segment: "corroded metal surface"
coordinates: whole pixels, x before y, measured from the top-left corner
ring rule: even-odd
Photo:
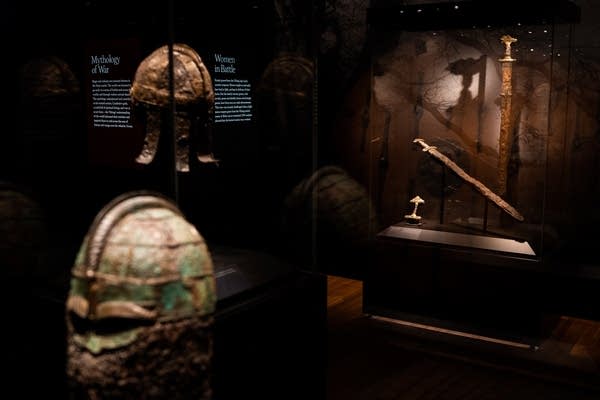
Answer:
[[[168,199],[154,194],[132,192],[119,197],[111,202],[97,215],[84,240],[73,266],[69,295],[66,302],[68,335],[68,356],[67,371],[74,391],[101,398],[155,398],[146,392],[151,389],[164,395],[173,382],[187,382],[188,387],[180,387],[179,392],[205,390],[208,385],[208,371],[212,348],[211,328],[216,301],[216,290],[212,259],[203,238]],[[179,365],[182,369],[175,371],[165,365]],[[194,370],[185,369],[192,365]]]
[[[518,40],[508,35],[505,35],[500,38],[505,47],[505,53],[503,58],[499,59],[502,65],[501,111],[501,120],[499,140],[498,173],[498,190],[501,195],[505,195],[507,188],[507,182],[508,164],[512,142],[511,122],[512,104],[512,64],[515,60],[511,54],[511,44]]]
[[[187,45],[176,42],[173,46],[173,98],[177,111],[175,116],[176,170],[184,172],[189,171],[190,143],[197,143],[197,136],[209,134],[205,126],[211,118],[214,106],[214,94],[212,82],[209,72],[202,60],[196,51]],[[130,92],[132,103],[137,106],[142,106],[147,113],[146,134],[143,147],[136,161],[142,164],[148,164],[153,161],[158,149],[158,144],[161,131],[161,113],[172,105],[169,90],[169,46],[162,46],[154,51],[141,62],[137,69]],[[205,150],[193,149],[199,162],[215,162],[211,155],[207,156]],[[192,123],[193,119],[199,123]]]
[[[211,77],[207,69],[197,52],[186,44],[176,43],[173,47],[174,95],[176,105],[191,106],[204,101],[212,107],[214,100],[214,96]],[[141,62],[136,71],[130,94],[133,101],[165,108],[170,105],[169,88],[169,57],[168,46],[163,46],[154,51]]]
[[[485,197],[493,202],[499,207],[518,221],[524,221],[524,217],[512,206],[478,180],[467,174],[464,170],[434,147],[427,144],[423,139],[417,138],[412,142],[420,144],[423,148],[423,151],[428,153],[432,156],[439,160],[447,166],[461,178],[472,185],[474,187]]]
[[[212,318],[202,317],[196,317],[182,320],[155,324],[141,330],[135,342],[128,346],[97,354],[91,353],[71,339],[67,343],[69,356],[66,368],[69,384],[70,399],[113,399],[194,399],[205,400],[212,399],[212,390],[209,378],[211,361],[213,354],[213,340],[209,329],[213,323]]]

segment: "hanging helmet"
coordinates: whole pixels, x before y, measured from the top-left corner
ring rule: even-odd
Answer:
[[[173,48],[173,77],[174,99],[176,110],[175,120],[176,152],[176,165],[178,171],[189,171],[189,142],[196,145],[197,159],[202,162],[214,161],[211,156],[204,154],[209,150],[205,148],[199,149],[199,145],[207,146],[208,138],[200,138],[199,135],[209,136],[208,125],[212,115],[214,103],[214,95],[211,77],[206,67],[197,52],[186,44],[174,43]],[[144,146],[136,161],[143,164],[147,164],[153,161],[157,151],[161,127],[161,113],[170,108],[169,47],[165,45],[155,50],[140,63],[136,71],[130,94],[132,105],[142,107],[146,112],[146,134]]]
[[[69,294],[66,302],[67,318],[67,372],[71,392],[89,398],[169,398],[174,391],[195,398],[210,398],[209,368],[212,355],[212,336],[211,329],[216,301],[215,282],[212,259],[203,238],[193,226],[186,221],[176,205],[163,196],[149,192],[130,192],[116,198],[105,206],[95,218],[82,244],[73,267]]]

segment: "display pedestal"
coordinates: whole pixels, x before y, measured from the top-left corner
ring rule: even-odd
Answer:
[[[463,332],[536,346],[544,335],[544,322],[542,298],[545,284],[539,261],[527,243],[504,238],[430,230],[399,223],[377,234],[375,246],[374,261],[364,281],[363,309],[368,314],[393,318]]]
[[[326,306],[327,284],[325,276],[292,268],[289,264],[267,254],[232,248],[213,248],[212,252],[217,282],[218,303],[215,318],[215,342],[213,364],[214,375],[213,384],[215,400],[248,398],[267,399],[325,399],[326,355]]]
[[[215,314],[212,371],[213,400],[250,398],[263,399],[325,399],[326,337],[326,296],[327,284],[325,276],[293,268],[282,260],[262,252],[226,247],[210,246],[215,270],[218,300]],[[69,399],[65,369],[66,344],[65,313],[65,299],[60,296],[42,296],[42,290],[4,292],[8,297],[4,304],[14,304],[5,315],[7,342],[6,366],[10,368],[5,393],[18,393],[25,398],[36,398],[51,392],[55,399]]]

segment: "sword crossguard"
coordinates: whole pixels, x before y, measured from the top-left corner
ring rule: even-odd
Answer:
[[[413,143],[418,143],[423,147],[422,151],[424,152],[428,152],[429,150],[433,150],[437,148],[436,146],[431,146],[425,143],[423,139],[419,138],[417,138],[413,140]]]

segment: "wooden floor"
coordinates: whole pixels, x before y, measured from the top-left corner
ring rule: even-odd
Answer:
[[[557,318],[547,339],[537,349],[521,348],[424,329],[362,315],[362,282],[335,276],[328,276],[328,361],[327,400],[448,399],[554,399],[600,400],[600,323],[565,317]]]

